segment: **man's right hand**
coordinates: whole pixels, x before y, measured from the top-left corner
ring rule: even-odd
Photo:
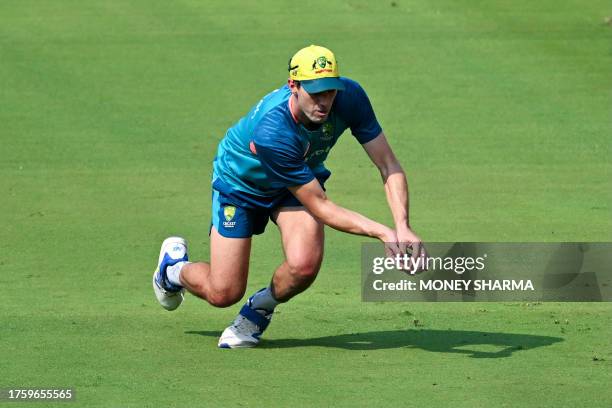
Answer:
[[[383,228],[379,237],[378,238],[384,243],[385,249],[385,253],[387,257],[394,257],[399,254],[399,255],[403,255],[400,245],[399,245],[397,236],[394,230],[383,225],[382,226]]]

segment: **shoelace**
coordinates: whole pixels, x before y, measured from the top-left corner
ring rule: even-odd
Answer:
[[[243,316],[239,316],[236,320],[233,325],[240,333],[245,334],[251,335],[260,331],[258,326],[254,323],[247,319]]]

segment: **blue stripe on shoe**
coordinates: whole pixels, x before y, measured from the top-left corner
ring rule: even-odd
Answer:
[[[159,267],[161,282],[159,282],[164,289],[170,292],[176,292],[181,291],[182,287],[170,283],[167,277],[166,271],[167,267],[174,265],[179,262],[188,261],[188,257],[186,253],[182,258],[177,259],[171,258],[166,252]]]
[[[266,329],[269,324],[270,320],[265,317],[252,308],[245,304],[241,309],[239,313],[241,315],[258,326],[262,332]]]

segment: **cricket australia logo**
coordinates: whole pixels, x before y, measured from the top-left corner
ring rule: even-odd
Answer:
[[[321,140],[324,141],[328,141],[332,139],[333,137],[333,125],[330,123],[324,123],[322,127],[322,131]]]
[[[315,70],[318,66],[320,69],[316,71],[316,73],[325,72],[332,72],[331,67],[332,69],[333,62],[329,60],[324,56],[318,57],[320,58],[315,59],[312,65],[312,69]],[[326,67],[330,67],[328,69],[324,70]]]
[[[232,221],[235,215],[236,209],[234,206],[229,206],[229,205],[224,207],[223,212],[225,220],[222,225],[227,228],[232,228],[236,225],[236,221]]]

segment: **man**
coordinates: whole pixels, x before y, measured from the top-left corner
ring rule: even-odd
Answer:
[[[298,51],[289,61],[289,77],[287,85],[268,94],[244,117],[230,129],[220,143],[214,163],[210,262],[188,262],[186,241],[178,237],[167,238],[162,245],[157,268],[153,277],[153,287],[158,300],[165,309],[174,310],[181,304],[185,289],[214,306],[225,307],[235,304],[243,297],[246,288],[252,235],[262,234],[269,218],[280,228],[285,260],[274,272],[270,285],[253,294],[242,308],[234,321],[221,335],[218,345],[222,348],[252,347],[257,345],[277,305],[287,301],[310,286],[318,273],[323,257],[324,225],[349,233],[378,238],[386,244],[390,253],[404,253],[407,242],[413,251],[413,257],[425,255],[419,238],[410,228],[408,210],[408,195],[406,178],[376,119],[367,95],[357,82],[339,76],[338,65],[333,53],[324,47],[311,45]],[[348,127],[381,172],[387,199],[396,225],[393,229],[337,205],[327,198],[323,186],[330,173],[322,164],[338,138]]]

